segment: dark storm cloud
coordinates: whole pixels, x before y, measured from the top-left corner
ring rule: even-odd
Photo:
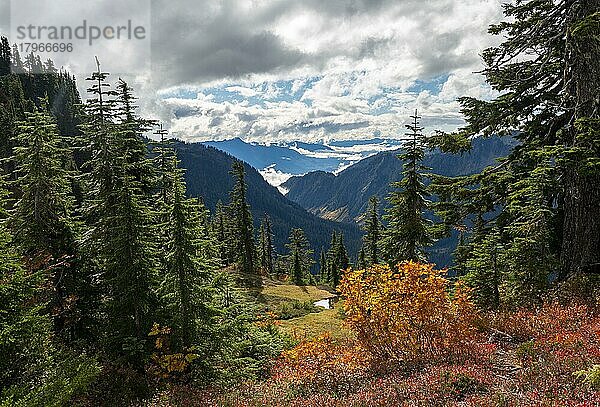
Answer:
[[[252,74],[285,72],[303,66],[311,66],[318,70],[323,69],[331,59],[341,56],[357,60],[372,57],[378,52],[382,53],[398,39],[391,37],[369,37],[356,46],[339,47],[308,53],[290,46],[272,32],[270,25],[280,17],[294,15],[308,11],[324,16],[334,25],[341,20],[387,13],[397,17],[408,17],[414,20],[420,28],[415,31],[414,39],[428,44],[420,52],[425,74],[434,76],[445,70],[464,66],[473,63],[452,55],[452,51],[465,33],[455,32],[456,38],[437,37],[428,17],[432,14],[448,13],[454,8],[454,2],[450,0],[432,0],[425,2],[418,0],[307,0],[290,1],[277,0],[252,4],[230,0],[216,1],[178,1],[176,8],[172,2],[164,0],[154,0],[153,5],[152,39],[153,43],[153,64],[158,81],[167,86],[223,79],[240,79]]]
[[[239,78],[249,74],[271,72],[300,65],[305,57],[302,52],[289,48],[274,34],[264,28],[265,24],[280,15],[286,8],[277,3],[273,6],[259,12],[242,13],[233,1],[215,2],[188,2],[186,6],[179,5],[175,11],[170,3],[159,0],[153,3],[153,24],[152,28],[153,52],[153,64],[161,78],[167,84],[177,84],[225,78]],[[157,12],[164,9],[164,13]]]

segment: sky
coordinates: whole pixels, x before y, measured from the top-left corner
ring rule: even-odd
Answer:
[[[400,137],[411,114],[417,108],[427,131],[439,130],[452,131],[463,124],[457,97],[465,96],[489,99],[495,95],[478,72],[482,69],[481,51],[499,41],[487,33],[488,26],[502,20],[501,1],[493,0],[246,0],[200,1],[135,0],[139,4],[113,0],[78,1],[79,7],[59,4],[76,0],[35,0],[35,6],[24,6],[24,0],[0,0],[0,32],[11,34],[11,21],[37,15],[44,21],[81,21],[84,17],[101,25],[131,20],[147,27],[148,40],[143,43],[102,42],[79,49],[59,64],[76,73],[88,69],[97,54],[104,70],[113,72],[124,64],[128,66],[120,75],[135,88],[143,115],[162,120],[173,136],[190,141],[221,140],[239,137],[247,141],[269,143],[297,140],[321,141]],[[86,88],[82,75],[77,75],[81,90]]]

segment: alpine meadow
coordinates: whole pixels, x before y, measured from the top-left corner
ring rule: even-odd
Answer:
[[[366,0],[164,1],[0,0],[0,407],[349,406],[527,406],[600,406],[600,0]]]

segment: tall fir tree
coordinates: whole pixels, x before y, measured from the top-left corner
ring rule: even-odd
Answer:
[[[433,244],[432,222],[425,217],[425,212],[430,209],[429,192],[424,183],[425,173],[429,169],[422,164],[425,153],[426,141],[419,123],[420,116],[415,112],[412,123],[405,126],[410,130],[409,137],[403,147],[404,152],[397,157],[403,161],[403,180],[391,184],[395,190],[388,196],[389,206],[384,217],[387,222],[386,229],[383,236],[382,243],[386,261],[391,265],[395,265],[403,261],[427,261],[426,249]]]
[[[327,259],[325,251],[322,248],[320,253],[319,270],[319,282],[322,283],[327,283],[328,275],[328,266]]]
[[[336,253],[337,259],[336,263],[338,267],[334,270],[332,270],[332,282],[334,287],[338,286],[341,280],[343,272],[349,268],[350,264],[347,249],[345,245],[343,233],[340,233],[337,244]]]
[[[76,303],[83,293],[84,276],[79,275],[77,268],[76,224],[72,216],[74,200],[72,195],[71,182],[72,174],[65,168],[71,160],[71,151],[66,147],[65,142],[59,135],[57,125],[44,107],[26,114],[26,120],[18,124],[18,133],[14,141],[15,186],[17,187],[17,200],[9,222],[14,236],[14,242],[18,244],[27,258],[40,270],[45,270],[48,276],[51,288],[47,294],[51,297],[48,305],[53,315],[55,331],[68,341],[73,340],[81,334],[77,314],[79,310]]]
[[[272,275],[274,272],[273,253],[274,253],[272,228],[270,218],[265,215],[261,224],[259,236],[259,261],[262,272],[267,275]]]
[[[23,265],[22,257],[3,222],[0,227],[0,355],[0,405],[9,406],[68,405],[74,394],[81,393],[100,371],[95,359],[78,355],[57,345],[52,330],[52,322],[48,315],[47,306],[45,302],[46,278],[43,272]],[[2,219],[7,218],[4,209],[7,192],[2,178],[0,182],[0,210]]]
[[[327,258],[328,272],[326,278],[326,283],[335,288],[337,287],[341,279],[342,271],[347,269],[349,266],[349,260],[346,247],[345,247],[343,234],[338,234],[334,231],[332,234],[332,238],[330,247],[327,253]]]
[[[140,170],[148,167],[148,158],[137,140],[141,137],[137,121],[133,116],[133,106],[129,104],[128,87],[121,82],[118,92],[111,91],[106,81],[108,74],[101,71],[98,63],[98,70],[89,79],[92,83],[90,89],[91,97],[86,104],[87,121],[83,127],[85,140],[89,140],[90,155],[86,205],[87,220],[91,228],[84,241],[90,260],[90,266],[98,270],[105,295],[102,309],[106,316],[102,333],[109,351],[139,367],[151,323],[154,304],[151,287],[156,271],[155,250],[152,239],[152,220],[147,201],[146,180]]]
[[[312,281],[311,268],[314,262],[313,259],[313,252],[310,248],[308,241],[303,230],[298,228],[295,228],[290,231],[289,241],[286,246],[289,251],[288,258],[289,275],[293,283],[297,285],[305,285]]]
[[[231,192],[231,207],[234,224],[234,237],[236,245],[236,256],[239,268],[244,274],[255,274],[255,256],[254,237],[252,215],[247,200],[247,185],[245,179],[245,169],[243,163],[239,161],[234,161],[231,173],[235,180],[234,188]]]
[[[235,261],[234,256],[235,252],[235,248],[233,248],[231,224],[228,208],[226,208],[220,200],[216,203],[216,207],[212,222],[212,231],[219,248],[219,254],[221,266],[227,266],[231,264]]]
[[[357,259],[356,268],[360,270],[364,269],[368,267],[367,264],[366,254],[364,248],[364,246],[361,246],[361,248],[358,254]]]
[[[11,236],[3,223],[0,227],[0,350],[3,355],[0,359],[0,400],[10,387],[33,383],[45,374],[45,369],[51,358],[49,350],[51,346],[51,321],[43,312],[44,304],[34,298],[44,297],[41,291],[45,279],[42,272],[27,272],[21,263],[21,257],[15,248]],[[4,188],[4,178],[0,189],[0,210],[4,219],[6,215],[4,209],[8,193]]]
[[[174,160],[170,195],[172,199],[169,210],[169,217],[166,227],[168,239],[167,244],[166,258],[167,268],[160,285],[160,292],[171,317],[169,324],[174,329],[176,338],[180,339],[180,347],[189,347],[194,344],[201,332],[205,333],[210,329],[211,319],[214,313],[210,305],[212,297],[210,285],[212,263],[211,254],[206,252],[207,242],[211,244],[207,231],[203,225],[203,208],[196,199],[186,197],[186,188],[183,175],[183,170],[179,169],[175,157]]]
[[[327,266],[326,273],[322,276],[324,284],[332,285],[333,276],[339,268],[338,255],[337,257],[338,239],[337,233],[333,230],[332,234],[329,248],[326,255],[326,262]]]
[[[6,37],[2,36],[0,39],[0,76],[4,76],[10,74],[12,70],[12,53],[10,45]]]

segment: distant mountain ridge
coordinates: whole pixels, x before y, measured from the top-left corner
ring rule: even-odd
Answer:
[[[259,170],[269,167],[275,164],[275,168],[279,171],[290,174],[296,175],[305,173],[315,169],[320,169],[328,171],[333,171],[337,169],[342,161],[340,158],[332,157],[312,157],[302,154],[289,146],[253,144],[245,142],[239,138],[223,141],[214,141],[204,142],[205,145],[210,146],[227,153],[249,164]],[[316,151],[316,145],[298,143],[298,147],[312,152]],[[322,150],[326,150],[325,145]]]
[[[261,220],[267,213],[270,217],[273,225],[274,243],[279,253],[285,253],[284,246],[287,241],[291,228],[298,227],[304,230],[314,250],[317,254],[322,247],[327,247],[333,230],[344,233],[349,250],[356,251],[360,243],[361,231],[357,225],[349,223],[338,223],[322,219],[308,212],[299,205],[289,200],[274,187],[268,184],[257,170],[245,162],[246,178],[248,186],[248,199],[252,212],[255,226],[257,230]],[[209,209],[214,210],[218,201],[222,201],[226,205],[229,201],[229,192],[233,186],[234,181],[229,172],[235,159],[233,156],[201,143],[190,143],[176,142],[175,145],[182,167],[186,169],[185,175],[188,191],[188,195],[202,198]]]
[[[401,142],[397,140],[376,138],[365,140],[341,140],[324,143],[315,142],[311,143],[302,141],[284,142],[266,145],[247,142],[239,138],[235,138],[230,140],[202,142],[206,145],[227,153],[249,164],[260,171],[270,168],[284,174],[302,175],[312,171],[320,171],[333,172],[359,160],[383,150],[391,150],[401,146]]]
[[[401,179],[402,163],[397,157],[399,150],[381,152],[358,162],[335,175],[324,171],[315,171],[302,176],[293,176],[281,186],[287,190],[286,197],[313,213],[323,218],[339,221],[356,222],[367,207],[370,196],[377,196],[383,201],[390,191],[390,183]],[[448,176],[466,175],[478,172],[484,168],[495,163],[497,158],[507,155],[515,144],[513,139],[494,137],[493,138],[473,140],[473,147],[471,151],[462,155],[445,154],[438,151],[427,154],[423,164],[431,168],[433,173]]]
[[[298,203],[312,213],[326,219],[350,222],[348,221],[360,222],[360,217],[367,210],[368,201],[371,196],[378,196],[382,203],[381,207],[382,213],[387,204],[386,198],[391,190],[390,184],[402,178],[402,163],[397,157],[399,150],[382,152],[358,162],[336,175],[321,171],[309,173],[303,176],[292,177],[281,186],[289,192],[285,195],[293,201]],[[432,169],[433,173],[449,176],[467,175],[479,172],[484,168],[496,164],[496,159],[507,155],[516,143],[513,139],[496,137],[487,139],[477,139],[473,141],[473,147],[471,151],[462,155],[445,154],[438,152],[429,153],[423,163]],[[457,237],[455,232],[453,236],[437,242],[429,251],[431,261],[441,267],[449,267],[452,263],[452,253],[457,244]]]

